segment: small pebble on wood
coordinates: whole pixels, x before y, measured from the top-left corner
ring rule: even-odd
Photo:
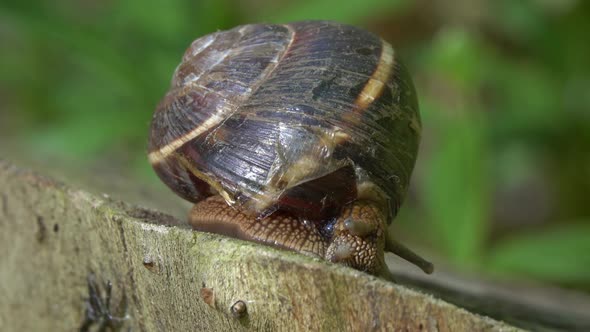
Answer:
[[[247,314],[247,307],[245,303],[241,300],[239,300],[232,305],[230,309],[231,313],[233,317],[239,319],[245,317]]]

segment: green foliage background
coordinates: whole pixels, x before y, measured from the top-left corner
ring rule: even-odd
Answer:
[[[4,0],[0,6],[0,126],[4,143],[17,142],[38,159],[65,158],[83,167],[112,156],[124,157],[139,181],[156,182],[145,156],[147,133],[152,111],[166,90],[173,71],[190,41],[210,32],[252,22],[284,22],[303,19],[331,19],[361,26],[383,36],[394,45],[415,78],[424,124],[424,137],[410,195],[393,229],[425,246],[439,260],[460,268],[497,275],[533,279],[590,290],[590,80],[590,7],[588,1],[564,0],[495,1],[325,0],[288,1],[180,0],[79,1],[69,0],[26,2]]]

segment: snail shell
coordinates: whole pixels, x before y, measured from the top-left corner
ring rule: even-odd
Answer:
[[[421,127],[415,91],[410,77],[389,44],[373,34],[355,27],[327,21],[306,21],[282,25],[258,24],[246,25],[200,37],[188,48],[174,74],[169,91],[157,107],[152,120],[149,147],[149,159],[159,177],[178,195],[196,204],[189,219],[195,228],[230,235],[316,255],[373,273],[383,273],[383,249],[401,252],[398,245],[386,235],[387,227],[397,212],[407,190],[418,147]]]

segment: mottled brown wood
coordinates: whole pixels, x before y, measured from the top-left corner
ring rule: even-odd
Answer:
[[[0,331],[71,331],[81,329],[96,330],[101,324],[114,330],[153,331],[304,330],[345,331],[349,330],[450,331],[511,331],[516,329],[505,324],[467,311],[426,294],[384,281],[360,272],[301,255],[224,237],[191,231],[183,223],[157,212],[138,208],[71,188],[0,160]],[[109,287],[111,291],[110,301],[107,295]],[[107,308],[112,319],[108,319]]]

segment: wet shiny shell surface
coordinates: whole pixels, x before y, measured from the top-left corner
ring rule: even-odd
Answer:
[[[414,89],[408,74],[396,58],[391,46],[374,35],[361,29],[332,22],[315,21],[278,25],[246,25],[208,35],[198,39],[188,48],[172,79],[171,88],[156,109],[152,120],[149,147],[149,159],[160,178],[181,197],[195,202],[218,192],[231,205],[237,204],[257,215],[269,213],[278,208],[292,211],[306,218],[324,218],[356,198],[361,184],[373,183],[388,201],[394,215],[403,199],[415,161],[420,135],[420,122]]]

